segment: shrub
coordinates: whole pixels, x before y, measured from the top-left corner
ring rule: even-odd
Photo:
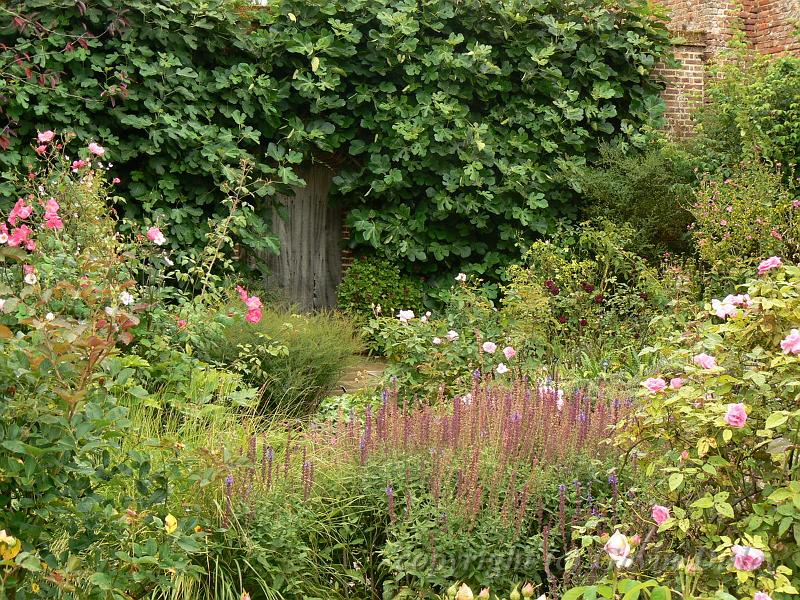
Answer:
[[[269,50],[243,27],[231,1],[226,0],[171,2],[155,6],[151,2],[135,0],[74,3],[69,0],[17,2],[0,32],[6,99],[3,110],[10,126],[0,140],[4,195],[13,195],[10,179],[14,169],[29,163],[34,151],[25,143],[40,130],[72,130],[84,144],[102,137],[122,182],[118,186],[128,200],[124,208],[129,217],[161,222],[171,245],[202,247],[207,229],[204,218],[215,215],[228,188],[236,184],[229,171],[244,160],[255,166],[252,185],[263,197],[299,182],[289,165],[299,159],[268,145],[276,135],[275,106],[280,91],[267,72]],[[278,247],[255,212],[249,211],[246,226],[237,228],[237,236],[253,247],[274,250]],[[161,26],[152,27],[154,18]]]
[[[795,447],[799,416],[795,406],[800,396],[800,337],[795,326],[800,318],[800,267],[790,265],[775,266],[752,278],[728,297],[708,303],[688,330],[651,348],[669,359],[663,371],[645,383],[638,418],[623,438],[623,445],[635,455],[653,482],[652,503],[661,506],[658,522],[627,524],[620,527],[630,533],[642,533],[645,541],[634,558],[637,569],[657,577],[685,597],[751,597],[758,591],[777,598],[797,594],[800,577],[796,535],[798,489],[795,481],[797,462]],[[603,540],[590,532],[584,545],[588,547]],[[735,556],[745,553],[753,560],[749,562]],[[680,383],[665,383],[672,378],[680,378]]]
[[[775,254],[790,259],[800,259],[800,205],[782,183],[780,174],[762,164],[751,163],[737,168],[729,179],[722,181],[711,179],[704,180],[697,192],[697,198],[691,209],[695,218],[692,233],[700,257],[707,266],[714,291],[733,285],[747,272],[751,272],[757,263],[765,257]]]
[[[73,169],[69,162],[53,157],[47,165],[35,171],[19,201],[2,223],[0,302],[0,466],[0,501],[3,505],[0,574],[0,594],[17,598],[57,598],[66,594],[89,599],[127,595],[167,597],[178,573],[189,583],[198,581],[203,569],[192,562],[206,536],[194,530],[195,516],[185,517],[171,501],[170,493],[183,484],[172,484],[171,477],[187,483],[186,465],[173,454],[153,464],[151,455],[138,449],[125,450],[122,441],[131,434],[127,410],[116,399],[131,373],[112,361],[131,341],[143,307],[133,306],[123,295],[136,293],[126,258],[132,257],[112,234],[95,241],[85,235],[112,230],[102,199],[108,192],[100,166],[87,157],[87,166]]]
[[[706,90],[707,100],[698,113],[698,136],[689,144],[702,170],[727,174],[741,161],[764,160],[776,167],[784,167],[784,173],[791,178],[794,167],[800,158],[800,107],[797,102],[800,91],[800,59],[794,56],[770,57],[747,52],[737,49],[723,58],[715,67]]]
[[[608,220],[619,225],[628,224],[637,234],[631,241],[631,250],[652,260],[658,260],[664,252],[685,252],[689,249],[687,227],[691,222],[691,215],[686,209],[691,193],[690,185],[695,179],[687,157],[669,143],[654,140],[642,151],[623,144],[600,146],[600,159],[578,172],[577,181],[587,201],[583,205],[583,211],[587,218],[594,220]]]
[[[510,339],[520,350],[548,364],[557,362],[571,366],[584,361],[587,356],[612,363],[627,355],[631,349],[641,346],[640,338],[648,331],[649,321],[664,302],[664,291],[656,271],[630,249],[635,232],[627,226],[617,226],[604,221],[598,228],[587,223],[578,228],[566,228],[551,240],[534,242],[526,257],[525,264],[511,267],[508,272],[508,283],[503,286],[501,317],[506,324]]]
[[[469,387],[473,372],[477,369],[489,374],[503,361],[514,367],[501,353],[506,344],[498,315],[492,302],[483,295],[479,281],[471,279],[453,287],[445,295],[445,305],[440,316],[435,316],[429,311],[424,314],[404,311],[396,315],[377,315],[361,329],[366,338],[376,340],[373,348],[380,350],[389,362],[384,377],[398,379],[405,394],[432,397],[441,389],[448,393],[460,387]],[[490,342],[499,347],[492,353],[483,352],[481,347],[484,342]]]
[[[358,257],[346,271],[338,288],[338,307],[347,314],[361,320],[369,319],[377,312],[392,315],[403,309],[417,309],[423,306],[424,291],[421,279],[402,274],[399,266],[385,259],[368,255]]]
[[[260,411],[264,414],[272,412],[289,415],[304,415],[312,413],[322,399],[341,377],[361,347],[350,321],[343,317],[329,314],[301,315],[278,309],[265,309],[259,323],[248,323],[240,316],[238,307],[228,312],[212,313],[205,317],[207,321],[217,320],[218,327],[198,326],[193,335],[199,357],[218,366],[231,369],[240,374],[245,382],[260,389]]]

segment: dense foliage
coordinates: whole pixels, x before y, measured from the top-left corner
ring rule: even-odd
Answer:
[[[350,219],[357,243],[380,248],[388,258],[408,260],[428,272],[427,260],[489,274],[516,254],[517,239],[546,231],[557,214],[574,212],[576,196],[556,175],[560,166],[578,165],[596,152],[598,141],[619,134],[636,139],[643,124],[659,124],[663,107],[651,72],[670,49],[665,27],[641,0],[626,0],[607,6],[588,0],[568,4],[552,1],[503,2],[437,0],[424,4],[330,0],[290,3],[238,12],[229,0],[158,4],[133,0],[124,3],[24,0],[2,31],[7,130],[2,136],[4,173],[25,165],[31,155],[24,141],[38,129],[71,127],[86,142],[101,136],[114,151],[130,215],[166,221],[173,244],[201,245],[203,229],[193,224],[214,211],[230,181],[225,167],[246,159],[254,166],[252,190],[265,197],[298,181],[291,167],[305,157],[338,166],[337,188],[352,209]],[[238,233],[249,244],[275,249],[255,211]]]
[[[154,3],[140,0],[77,2],[70,0],[27,0],[4,5],[0,31],[3,91],[0,113],[5,121],[0,141],[0,192],[11,194],[16,170],[24,170],[34,155],[28,141],[42,130],[73,131],[84,144],[101,139],[113,154],[114,171],[120,178],[119,190],[128,199],[123,208],[128,216],[163,224],[171,245],[200,248],[205,244],[206,217],[217,214],[228,189],[237,183],[229,169],[244,160],[255,166],[250,190],[263,198],[298,181],[288,162],[300,160],[277,149],[282,122],[276,99],[289,93],[269,76],[270,50],[242,26],[229,0]],[[250,213],[246,225],[238,228],[236,234],[251,246],[275,250],[276,244],[255,212]]]

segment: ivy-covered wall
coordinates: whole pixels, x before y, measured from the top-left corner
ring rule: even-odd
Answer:
[[[1,9],[13,15],[0,30],[0,75],[3,85],[0,167],[5,182],[13,169],[23,169],[33,149],[28,142],[38,129],[72,130],[83,140],[102,139],[121,177],[126,213],[161,222],[181,249],[201,244],[203,218],[218,211],[230,167],[245,159],[255,162],[261,182],[251,188],[266,200],[298,183],[295,168],[313,161],[335,166],[334,200],[345,205],[354,242],[429,274],[456,269],[492,274],[559,216],[574,213],[578,197],[569,184],[569,169],[594,156],[599,143],[619,134],[635,141],[644,127],[662,124],[663,103],[653,70],[670,52],[667,29],[643,0],[312,0],[276,2],[248,9],[231,0],[21,0]],[[275,245],[262,223],[254,222],[243,232],[246,244]],[[0,193],[11,195],[9,184],[0,181]]]

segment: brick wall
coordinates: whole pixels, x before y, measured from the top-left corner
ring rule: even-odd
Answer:
[[[699,32],[684,32],[681,37],[683,41],[674,48],[675,57],[680,63],[680,67],[670,69],[663,67],[659,69],[658,75],[666,81],[667,86],[663,94],[666,104],[666,116],[670,133],[677,137],[684,137],[690,134],[692,130],[692,114],[702,102],[705,78],[705,70],[707,47],[703,34]]]
[[[800,22],[800,0],[660,0],[671,16],[670,26],[675,36],[682,40],[676,45],[675,54],[681,66],[675,69],[661,68],[658,73],[668,83],[664,95],[667,106],[668,129],[675,135],[683,136],[689,134],[692,128],[691,113],[702,101],[705,79],[705,65],[727,46],[735,31],[743,30],[747,41],[753,49],[764,54],[775,55],[790,53],[800,54],[800,38],[792,34]]]

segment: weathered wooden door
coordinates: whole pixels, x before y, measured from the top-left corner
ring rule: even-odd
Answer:
[[[302,310],[310,311],[336,307],[336,289],[341,279],[342,270],[341,261],[342,216],[340,208],[331,206],[328,201],[333,175],[332,170],[320,165],[315,165],[303,171],[302,176],[307,184],[305,188],[295,189],[295,196],[278,196],[278,202],[283,205],[284,220],[273,210],[272,221],[273,230],[280,240],[280,254],[265,257],[270,271],[264,282],[269,289],[278,289],[284,298]]]

